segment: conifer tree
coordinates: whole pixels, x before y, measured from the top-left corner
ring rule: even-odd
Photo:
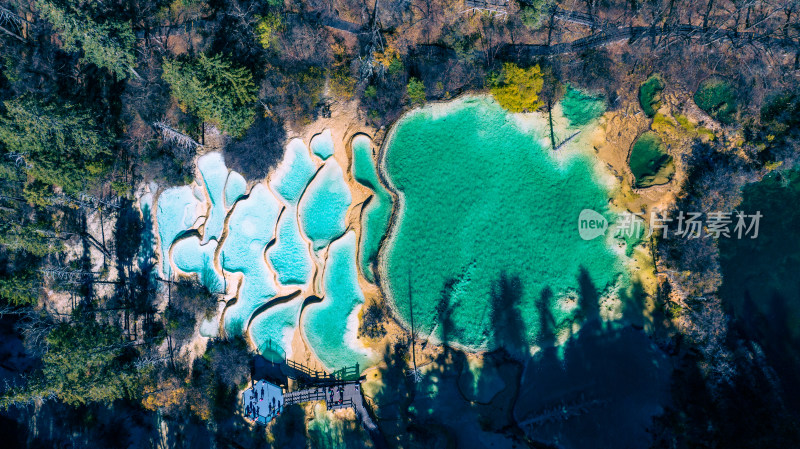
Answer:
[[[7,152],[21,155],[24,159],[23,168],[31,179],[47,185],[61,187],[66,194],[72,195],[85,190],[95,182],[106,169],[110,139],[106,132],[98,127],[89,113],[70,104],[58,104],[46,103],[28,95],[4,102],[6,113],[0,117],[0,141],[5,145]]]
[[[205,121],[214,124],[235,137],[241,137],[254,121],[255,115],[253,104],[256,99],[256,87],[251,73],[246,68],[237,66],[221,55],[209,56],[201,54],[196,58],[189,60],[165,60],[163,77],[171,87],[172,93],[183,107],[195,113]]]
[[[117,79],[124,79],[132,71],[135,64],[134,46],[136,39],[130,23],[115,22],[110,20],[102,23],[96,21],[82,8],[68,4],[64,5],[48,0],[37,0],[36,6],[47,21],[51,23],[58,32],[63,42],[64,49],[72,52],[83,51],[83,59],[88,62],[111,71]]]
[[[52,328],[46,338],[47,349],[42,357],[42,369],[30,375],[26,386],[7,390],[0,399],[0,408],[7,408],[12,405],[29,403],[55,397],[69,405],[76,405],[94,402],[110,403],[117,399],[132,396],[138,388],[138,377],[133,362],[126,362],[123,354],[126,344],[122,342],[119,330],[115,327],[88,319],[79,323],[59,323]]]

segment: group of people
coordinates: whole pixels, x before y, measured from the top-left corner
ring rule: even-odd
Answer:
[[[246,416],[255,420],[258,420],[261,416],[260,411],[262,406],[266,406],[268,410],[267,416],[271,418],[280,414],[281,408],[281,401],[273,397],[271,401],[267,401],[266,405],[262,404],[265,398],[265,390],[262,384],[260,391],[260,398],[259,396],[259,392],[254,386],[252,389],[252,393],[249,404],[246,405],[245,410]]]
[[[334,405],[342,404],[344,399],[344,387],[340,385],[335,387],[329,387],[328,389],[329,399],[328,403],[330,407]],[[334,391],[338,392],[338,400],[334,401]]]

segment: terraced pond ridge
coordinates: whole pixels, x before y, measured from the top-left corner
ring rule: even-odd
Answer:
[[[373,163],[372,178],[368,172],[372,143],[367,135],[359,135],[355,140],[358,181],[346,179],[349,161],[343,142],[336,143],[330,130],[324,130],[312,138],[310,148],[301,139],[292,139],[287,145],[284,159],[267,179],[249,182],[238,173],[227,168],[220,152],[210,152],[197,158],[198,179],[191,185],[166,189],[156,199],[162,264],[164,276],[194,276],[213,293],[227,301],[222,315],[216,318],[221,326],[204,325],[204,332],[219,332],[228,336],[245,335],[260,353],[272,359],[292,357],[294,336],[300,335],[319,361],[330,370],[353,365],[369,366],[371,354],[357,339],[358,313],[364,301],[358,278],[363,275],[357,263],[357,248],[368,247],[373,261],[377,250],[376,238],[384,234],[391,208],[391,197],[378,183]],[[370,223],[370,244],[365,243],[360,230],[348,230],[346,217],[352,205],[351,184],[361,181],[379,197],[372,204],[382,204],[383,230]]]
[[[444,341],[475,351],[501,346],[522,348],[554,341],[575,330],[586,313],[580,297],[589,289],[601,294],[625,283],[624,255],[609,238],[583,240],[576,229],[577,217],[584,208],[611,217],[607,204],[613,184],[579,134],[593,128],[604,107],[603,98],[572,89],[550,116],[539,114],[511,115],[487,97],[470,97],[409,112],[392,128],[380,154],[367,134],[356,134],[348,141],[326,129],[314,135],[309,146],[299,138],[288,141],[283,161],[263,180],[248,180],[226,167],[221,153],[210,152],[198,158],[198,179],[191,185],[166,189],[155,199],[164,275],[193,276],[227,302],[216,326],[203,327],[229,336],[245,335],[259,352],[271,358],[290,358],[300,340],[329,371],[356,364],[367,369],[377,356],[359,339],[358,331],[365,286],[376,283],[401,322],[408,325],[413,318],[417,332],[435,341]],[[551,128],[560,145],[556,152],[551,147]]]

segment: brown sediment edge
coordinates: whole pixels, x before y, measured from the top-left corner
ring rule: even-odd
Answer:
[[[309,343],[304,331],[305,327],[303,324],[305,310],[308,305],[324,301],[324,296],[310,295],[303,302],[298,319],[298,328],[302,342],[308,350],[326,369],[334,370],[340,367],[332,367],[325,364]],[[348,226],[344,233],[340,236],[332,241],[325,250],[325,259],[322,265],[322,271],[319,275],[320,279],[324,278],[324,273],[328,266],[328,262],[330,247],[333,243],[341,239],[350,232],[356,232],[352,227]],[[351,344],[355,342],[348,341],[346,331],[343,335],[343,341],[354,349],[358,346]],[[359,344],[362,348],[368,351],[373,352],[367,345]],[[358,307],[363,306],[363,303],[355,308],[351,313],[356,312]],[[357,277],[359,276],[358,267],[355,267]],[[358,239],[356,239],[356,247],[358,247]],[[346,323],[345,324],[345,332],[346,330]]]
[[[157,254],[161,265],[161,273],[166,272],[165,268],[169,265],[170,273],[178,271],[173,269],[178,267],[172,267],[171,252],[175,242],[180,239],[183,234],[189,231],[197,231],[199,234],[199,228],[190,228],[177,235],[175,239],[169,245],[166,255],[162,253],[162,244],[159,230],[158,215],[158,204],[161,199],[162,194],[171,187],[164,187],[160,186],[155,192],[150,192],[153,196],[152,205],[150,213],[150,218],[153,225],[153,231],[156,249],[155,253]],[[206,211],[205,215],[201,214],[196,217],[195,222],[201,218],[209,216],[208,209],[210,208],[206,207],[207,203],[202,203]],[[194,181],[186,186],[194,189],[192,185],[196,183]],[[172,186],[175,187],[183,187],[181,186]]]
[[[151,224],[153,223],[153,232],[155,240],[156,254],[158,255],[158,259],[161,265],[159,276],[167,271],[165,269],[165,264],[169,265],[170,263],[169,251],[171,251],[171,244],[166,256],[163,254],[161,238],[159,230],[159,224],[157,220],[158,216],[158,203],[160,200],[162,195],[166,188],[159,186],[156,192],[152,192],[153,196],[152,205],[150,213]],[[138,204],[140,200],[136,202]]]
[[[268,270],[272,276],[274,285],[276,286],[276,291],[280,290],[281,285],[278,280],[278,276],[277,272],[272,265],[267,254],[278,242],[278,237],[280,224],[280,220],[289,208],[281,202],[276,196],[275,198],[282,207],[278,215],[275,224],[272,237],[266,244],[260,255]],[[267,187],[267,190],[274,196],[273,192]],[[249,320],[248,322],[248,329],[249,327]]]
[[[260,183],[281,207],[275,222],[272,235],[259,255],[270,274],[276,291],[276,295],[257,307],[248,317],[247,321],[243,327],[243,332],[251,346],[255,348],[255,344],[250,335],[250,325],[255,316],[273,304],[292,299],[296,295],[300,294],[301,290],[297,290],[287,295],[278,296],[281,292],[282,286],[277,279],[277,273],[267,257],[267,251],[276,244],[279,224],[281,218],[288,208],[272,191],[266,182],[266,178],[254,184],[254,187]],[[231,305],[235,304],[244,278],[242,275],[237,291],[237,296],[227,303]],[[229,220],[234,208],[232,207],[225,221],[225,234],[227,238]],[[249,199],[250,195],[246,197],[242,197],[238,202],[245,199]],[[224,326],[224,319],[221,325]],[[229,307],[227,304],[225,310]],[[222,247],[221,243],[218,248]]]
[[[318,273],[315,269],[315,275],[313,280],[315,293],[321,293],[318,295],[309,295],[303,302],[298,317],[297,326],[297,330],[303,344],[310,354],[323,366],[329,369],[317,354],[309,343],[304,331],[303,318],[307,305],[314,303],[321,303],[324,299],[324,295],[322,283],[322,279],[324,278],[324,273],[327,267],[327,260],[329,255],[330,243],[327,248],[324,249],[325,253],[324,254],[325,257],[321,264],[322,265]],[[318,280],[320,284],[319,292],[316,292],[316,284]],[[312,257],[316,258],[312,251]]]
[[[223,277],[225,272],[222,266],[222,262],[220,259],[223,245],[228,236],[229,222],[234,211],[236,205],[245,200],[249,199],[250,195],[250,191],[246,191],[246,193],[239,198],[226,212],[226,215],[223,221],[223,229],[218,240],[217,248],[215,251],[213,262],[215,270],[218,264]],[[227,294],[226,290],[225,294]]]
[[[336,152],[335,147],[335,142],[332,137],[332,141],[334,144],[333,153],[327,158],[323,159],[322,157],[318,155],[312,150],[311,145],[314,139],[323,134],[327,131],[332,134],[332,130],[328,127],[323,127],[321,131],[311,135],[306,146],[308,152],[310,153],[311,157],[320,160],[323,164],[329,160],[330,158],[334,157]]]
[[[230,220],[234,211],[239,203],[250,198],[253,188],[257,185],[263,183],[263,180],[253,184],[246,193],[237,199],[226,211],[226,215],[223,221],[223,229],[220,235],[217,246],[214,253],[213,263],[215,271],[219,265],[219,272],[221,273],[226,286],[228,281],[224,268],[223,270],[221,256],[223,246],[228,237]],[[226,310],[237,302],[238,296],[243,280],[243,276],[239,276],[239,282],[235,289],[235,294],[228,300],[224,300],[228,293],[227,287],[223,295],[223,301],[225,301],[225,306],[220,316],[220,329],[224,330],[224,315]],[[274,231],[271,240],[266,244],[263,256],[267,264],[267,268],[272,272],[274,277],[274,271],[266,259],[266,251],[276,240],[275,234],[277,231],[277,220],[276,227]],[[281,210],[278,215],[278,221],[286,207],[276,198],[276,200],[281,206]],[[268,186],[265,186],[270,193],[274,195],[271,191]],[[276,290],[278,290],[278,285],[276,282]],[[229,177],[232,170],[229,170]],[[245,332],[249,329],[245,327]]]
[[[219,335],[224,335],[227,337],[231,337],[226,333],[225,326],[225,315],[229,307],[232,307],[238,300],[238,293],[240,291],[243,281],[243,276],[239,276],[237,284],[235,290],[237,293],[233,298],[225,302],[225,306],[220,314],[219,325]]]
[[[297,289],[289,294],[281,296],[275,296],[259,306],[250,314],[244,327],[244,332],[251,347],[258,351],[250,331],[251,325],[254,319],[259,315],[268,309],[274,306],[287,303],[294,299],[302,293],[302,289]]]
[[[361,273],[361,262],[364,256],[362,249],[363,245],[362,244],[364,236],[364,216],[366,209],[376,195],[374,194],[368,196],[365,200],[355,206],[359,208],[358,217],[360,222],[359,225],[359,232],[357,233],[356,252],[356,270],[360,278],[363,278],[366,283],[373,284],[366,279],[365,273]],[[373,277],[374,275],[374,269],[373,271]]]
[[[304,289],[314,288],[314,279],[318,270],[316,259],[313,252],[313,242],[306,236],[301,224],[299,213],[299,204],[306,192],[310,183],[314,180],[321,170],[324,165],[325,161],[319,162],[321,159],[311,152],[309,144],[306,144],[302,137],[293,137],[287,140],[287,144],[296,139],[301,141],[311,161],[315,165],[316,169],[304,187],[297,200],[297,204],[293,205],[294,209],[295,219],[298,224],[298,228],[300,237],[305,243],[314,267],[311,279]],[[284,205],[287,210],[293,206],[282,202],[283,198],[273,190],[271,183],[275,171],[272,171],[264,180],[269,191]],[[276,224],[276,231],[275,236],[277,240],[278,226],[282,217],[283,211]],[[277,272],[273,269],[276,279],[276,285],[280,285],[277,281]]]
[[[628,149],[624,169],[631,177],[631,188],[634,193],[642,193],[654,188],[666,186],[672,183],[677,177],[677,167],[675,167],[675,172],[672,177],[666,182],[658,184],[654,184],[644,187],[638,187],[636,184],[636,178],[630,167],[630,160],[633,148],[638,140],[645,134],[649,132],[659,135],[658,133],[648,127],[647,129],[638,133]],[[663,149],[668,156],[673,157],[673,164],[678,163],[674,159],[673,155],[669,153],[668,149],[665,145]],[[661,139],[660,135],[658,139]]]
[[[312,239],[306,235],[302,225],[302,221],[300,215],[300,203],[306,194],[309,187],[319,174],[327,161],[326,160],[319,164],[316,171],[304,186],[303,190],[298,198],[295,210],[300,236],[306,244],[308,252],[314,266],[314,272],[310,284],[311,291],[316,295],[322,297],[321,290],[317,288],[318,282],[321,277],[321,273],[324,269],[325,262],[319,259],[314,248],[314,243]],[[313,158],[321,159],[312,153],[311,154],[310,146],[306,144],[306,148]]]
[[[301,341],[308,353],[314,357],[324,367],[328,368],[319,357],[309,344],[304,331],[303,320],[303,316],[307,306],[314,303],[320,303],[323,301],[323,297],[316,295],[309,295],[304,298],[303,302],[300,306],[300,310],[298,314],[297,326],[295,332],[295,333],[299,335]]]
[[[353,141],[357,138],[362,136],[370,140],[370,153],[372,153],[375,143],[372,137],[364,131],[358,131],[349,136],[345,141],[345,148],[346,154],[349,154],[349,163],[347,169],[348,177],[356,184],[369,192],[363,201],[352,205],[353,210],[358,209],[356,220],[358,223],[357,231],[353,229],[356,234],[357,239],[356,246],[356,269],[359,279],[363,279],[367,284],[374,285],[374,283],[367,280],[365,274],[361,272],[361,266],[359,262],[364,256],[362,252],[362,247],[361,243],[364,235],[364,213],[368,205],[372,202],[376,192],[356,179],[353,169],[354,164]],[[376,174],[379,171],[374,159],[371,154],[375,168]]]

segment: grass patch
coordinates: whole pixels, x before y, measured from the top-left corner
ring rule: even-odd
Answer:
[[[677,131],[675,124],[668,116],[661,114],[657,114],[653,117],[653,121],[651,127],[655,131],[663,133],[674,131]]]
[[[705,137],[708,141],[712,141],[715,139],[715,135],[713,131],[707,128],[702,126],[698,126],[692,123],[685,115],[679,114],[673,114],[673,116],[677,122],[680,126],[682,128],[692,136],[695,137]]]

